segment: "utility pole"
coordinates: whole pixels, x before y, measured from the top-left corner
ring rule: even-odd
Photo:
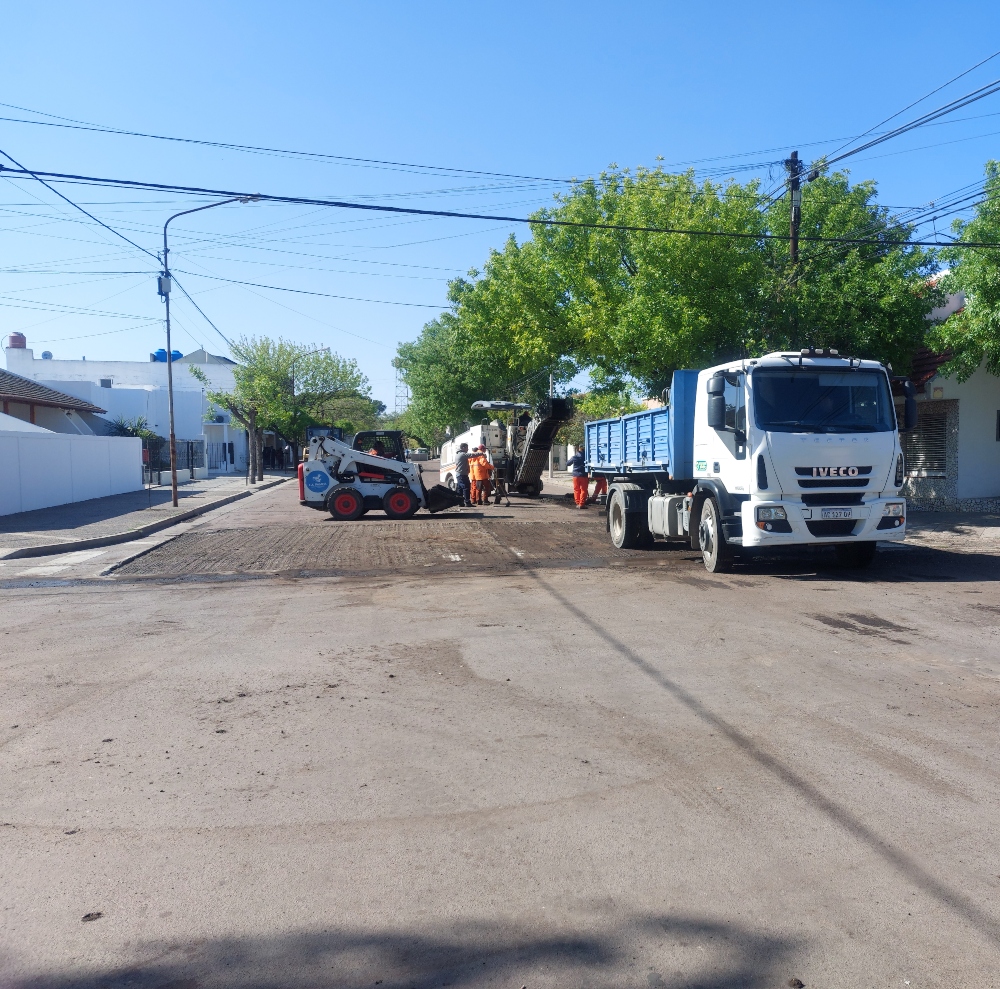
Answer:
[[[158,291],[165,305],[168,401],[169,431],[169,444],[171,475],[172,507],[178,507],[177,460],[173,387],[170,312],[170,300],[171,278],[168,260],[168,248],[167,227],[172,220],[181,216],[235,202],[245,203],[258,200],[259,196],[246,197],[235,197],[177,213],[168,218],[164,225],[164,242],[162,259],[163,270],[158,279]]]
[[[549,480],[554,479],[554,455],[552,446],[550,443],[549,455],[548,476]],[[550,413],[551,411],[551,400],[554,395],[554,377],[552,373],[549,374],[549,385]]]
[[[799,159],[797,150],[792,152],[790,157],[785,163],[789,176],[789,187],[791,195],[790,222],[790,260],[793,265],[798,263],[799,230],[801,219],[801,185],[800,178],[802,170],[802,163]]]

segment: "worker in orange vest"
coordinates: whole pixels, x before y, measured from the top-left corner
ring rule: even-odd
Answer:
[[[487,504],[489,484],[489,478],[494,469],[486,454],[485,447],[481,445],[470,453],[469,460],[470,477],[472,482],[472,503],[478,505],[483,505]]]

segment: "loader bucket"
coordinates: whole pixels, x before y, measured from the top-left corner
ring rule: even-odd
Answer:
[[[436,513],[462,504],[462,496],[443,485],[439,484],[425,491],[425,506],[430,513]]]

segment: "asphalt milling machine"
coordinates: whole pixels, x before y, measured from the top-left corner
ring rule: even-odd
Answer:
[[[420,465],[406,462],[402,433],[394,430],[375,430],[357,433],[351,444],[334,435],[315,435],[310,438],[306,458],[298,467],[300,503],[308,507],[329,511],[334,520],[354,521],[371,510],[382,510],[390,519],[409,519],[422,507],[432,514],[460,504],[462,499],[448,487],[438,484],[428,490],[423,483]]]
[[[485,445],[496,470],[496,479],[504,484],[504,491],[531,497],[539,496],[543,487],[542,474],[546,467],[555,436],[560,426],[572,416],[572,404],[568,398],[551,397],[542,401],[538,407],[509,401],[477,401],[472,406],[473,410],[497,414],[510,413],[510,423],[504,423],[498,418],[473,427],[442,445],[440,473],[443,484],[455,490],[455,457],[461,443],[466,442],[470,448]]]

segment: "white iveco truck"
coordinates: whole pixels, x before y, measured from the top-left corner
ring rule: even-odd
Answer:
[[[642,547],[658,539],[682,539],[701,552],[708,571],[728,570],[735,555],[780,547],[833,546],[843,566],[866,567],[874,557],[877,540],[903,540],[907,507],[899,493],[904,481],[904,461],[889,375],[881,363],[840,356],[835,350],[809,349],[720,365],[703,371],[675,371],[668,406],[586,425],[586,459],[590,473],[608,478],[608,532],[618,548]],[[917,418],[912,384],[905,382],[905,428],[912,428]]]

